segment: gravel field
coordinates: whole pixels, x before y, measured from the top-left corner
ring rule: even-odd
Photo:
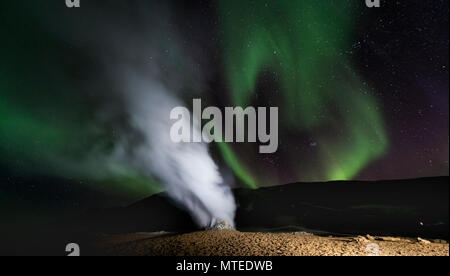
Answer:
[[[96,246],[101,254],[133,256],[223,256],[366,256],[373,254],[384,256],[449,256],[449,245],[447,241],[436,240],[430,241],[417,238],[373,237],[369,236],[347,237],[321,237],[310,234],[300,233],[253,233],[228,230],[224,231],[204,231],[178,235],[146,233],[110,236],[99,241]]]

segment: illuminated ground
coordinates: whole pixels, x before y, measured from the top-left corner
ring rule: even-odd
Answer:
[[[286,233],[282,234],[262,233],[247,233],[235,231],[201,231],[182,235],[140,234],[135,234],[111,236],[104,239],[97,245],[102,254],[131,256],[138,255],[153,256],[157,255],[170,256],[366,256],[375,252],[378,246],[380,256],[449,256],[449,246],[448,242],[437,240],[430,241],[414,239],[383,237],[323,237],[302,233]]]

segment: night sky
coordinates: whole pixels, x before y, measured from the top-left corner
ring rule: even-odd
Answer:
[[[194,98],[201,98],[205,106],[279,106],[279,148],[276,154],[258,154],[258,144],[211,144],[210,149],[225,178],[235,185],[253,188],[304,181],[399,179],[449,175],[449,65],[448,0],[425,1],[417,0],[382,1],[382,9],[366,8],[363,0],[315,1],[298,0],[254,1],[215,0],[169,1],[165,4],[154,1],[82,1],[82,8],[68,10],[63,1],[3,1],[0,5],[0,61],[0,200],[11,198],[50,200],[81,198],[107,205],[112,197],[118,196],[132,201],[160,191],[158,180],[150,179],[127,165],[110,158],[108,154],[127,131],[127,118],[120,111],[121,102],[110,95],[121,86],[116,77],[125,63],[135,71],[148,67],[157,68],[152,74],[190,107]]]

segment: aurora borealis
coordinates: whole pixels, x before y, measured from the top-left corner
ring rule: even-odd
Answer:
[[[62,2],[57,0],[38,4],[33,1],[10,1],[0,4],[2,42],[0,48],[0,166],[2,181],[0,185],[0,198],[9,194],[20,195],[29,189],[30,181],[35,175],[61,178],[73,182],[77,190],[86,188],[122,196],[133,201],[161,190],[156,180],[142,176],[127,165],[108,158],[108,153],[121,135],[122,114],[113,114],[98,103],[109,97],[106,90],[115,90],[115,84],[104,78],[102,66],[107,68],[123,50],[126,61],[140,68],[151,62],[157,63],[160,69],[159,74],[174,82],[170,84],[181,90],[180,97],[187,103],[198,97],[211,106],[278,106],[280,111],[279,128],[280,147],[277,153],[269,155],[259,154],[255,144],[211,144],[211,152],[224,171],[231,172],[235,185],[253,188],[305,181],[351,180],[370,180],[448,175],[448,1],[435,1],[435,5],[421,1],[397,1],[377,10],[365,8],[364,1],[348,0],[326,0],[322,1],[288,0],[269,1],[198,0],[188,4],[177,1],[161,6],[149,1],[132,1],[128,4],[86,0],[79,9],[67,9]],[[103,28],[109,28],[101,14],[117,16],[117,29],[102,33]],[[113,118],[106,124],[96,124],[103,117]],[[169,77],[185,73],[187,80]],[[158,49],[149,55],[146,51],[147,47]],[[46,190],[45,183],[37,183],[39,189]],[[128,36],[127,28],[136,32]],[[156,14],[163,14],[161,22]]]
[[[351,38],[352,28],[351,23],[356,7],[355,2],[343,1],[320,2],[313,5],[307,1],[269,1],[263,5],[250,1],[242,3],[230,1],[221,1],[220,8],[223,12],[226,69],[235,106],[247,106],[255,92],[260,73],[265,69],[272,70],[280,91],[277,103],[283,107],[284,114],[283,127],[313,133],[319,143],[324,146],[319,154],[325,166],[324,178],[328,180],[350,180],[370,162],[384,154],[388,145],[382,115],[379,111],[376,100],[367,93],[357,73],[353,71],[346,58],[341,56],[342,50]],[[326,126],[330,131],[324,135],[315,131]],[[345,141],[337,141],[338,132],[345,132]],[[336,116],[342,117],[342,122],[333,121]],[[279,19],[279,14],[283,14],[283,20]],[[338,112],[333,112],[334,107]]]

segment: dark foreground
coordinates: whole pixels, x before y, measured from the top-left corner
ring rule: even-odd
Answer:
[[[350,181],[319,183],[299,183],[263,188],[257,190],[237,189],[234,192],[238,206],[236,214],[236,225],[239,230],[253,232],[295,232],[304,231],[320,235],[366,235],[413,237],[420,237],[432,239],[448,239],[449,229],[449,186],[448,177],[369,182],[359,181]],[[198,230],[191,220],[189,215],[175,206],[162,194],[150,197],[125,208],[98,210],[83,217],[81,224],[88,225],[97,232],[121,234],[126,233],[166,231],[171,232],[192,232]]]
[[[351,238],[369,235],[379,237],[410,237],[387,241],[382,239],[376,241],[383,255],[448,255],[448,244],[440,242],[449,238],[449,188],[448,177],[432,178],[370,182],[299,183],[253,190],[240,189],[234,190],[238,206],[236,217],[237,229],[243,232],[201,232],[193,223],[189,215],[175,205],[163,194],[153,196],[126,207],[85,211],[75,215],[62,212],[58,215],[52,212],[58,208],[46,209],[45,215],[51,219],[44,221],[38,210],[27,208],[25,212],[9,211],[9,219],[3,216],[0,227],[0,255],[66,255],[65,248],[68,243],[79,243],[83,255],[109,254],[115,255],[366,255],[366,243],[373,243],[369,238]],[[161,231],[179,234],[177,235],[133,234],[128,233],[152,233]],[[315,235],[284,234],[302,232],[311,233]],[[418,236],[432,243],[418,242]]]

